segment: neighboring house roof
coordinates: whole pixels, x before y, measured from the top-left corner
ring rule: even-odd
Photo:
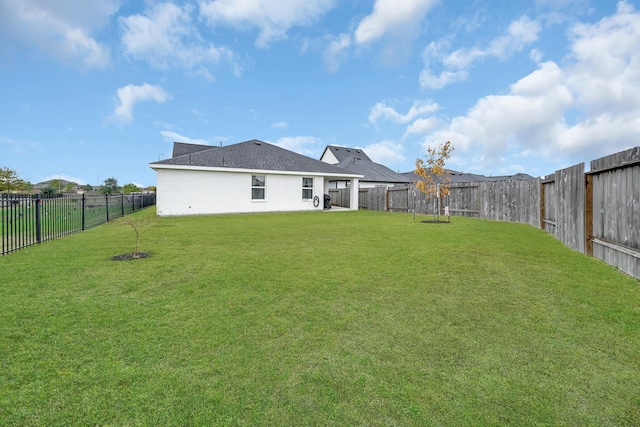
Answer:
[[[480,182],[514,180],[533,180],[535,178],[527,174],[520,173],[513,175],[497,176],[489,177],[482,175],[466,173],[453,170],[448,170],[450,180],[448,181],[451,183]],[[413,170],[402,174],[408,177],[412,182],[423,179],[421,176],[417,175]]]
[[[532,180],[536,179],[536,178],[528,174],[522,173],[516,173],[518,174],[499,176],[487,177],[488,180],[492,181],[513,180]]]
[[[327,145],[321,157],[321,161],[331,163],[350,172],[359,174],[365,176],[359,181],[368,182],[391,183],[401,184],[399,183],[409,183],[413,181],[381,164],[373,162],[362,149]]]
[[[49,187],[51,185],[65,187],[70,184],[74,186],[75,186],[79,185],[75,182],[68,181],[63,179],[54,179],[50,180],[44,181],[34,184],[33,188],[37,189]]]
[[[207,150],[213,148],[217,148],[217,147],[199,144],[190,143],[174,142],[173,151],[172,157],[178,157],[183,155],[192,154],[199,151]]]
[[[358,157],[363,160],[371,161],[371,160],[362,149],[327,145],[320,158],[323,161],[333,164],[340,163],[352,156]],[[334,159],[328,154],[333,155]]]
[[[161,166],[178,166],[237,169],[311,173],[359,178],[361,176],[340,168],[259,140],[253,140],[220,147],[200,145],[199,147],[188,147],[190,152],[172,158],[150,163],[151,168]],[[173,143],[181,145],[176,152],[180,153],[186,144],[180,143]],[[187,144],[192,146],[196,144]]]
[[[367,182],[404,183],[409,183],[413,181],[411,180],[401,174],[397,173],[385,166],[371,161],[365,154],[364,159],[361,157],[351,156],[346,158],[336,166],[354,173],[360,174],[364,176],[360,181]]]

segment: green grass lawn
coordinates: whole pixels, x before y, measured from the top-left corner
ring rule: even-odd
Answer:
[[[140,247],[150,258],[112,262],[111,256],[134,251],[134,235],[129,226],[113,223],[0,257],[0,425],[129,425],[133,426],[276,425],[466,425],[637,425],[640,421],[640,283],[603,263],[569,250],[548,234],[525,225],[456,218],[449,224],[424,224],[405,214],[359,211],[157,218],[142,230]],[[153,207],[133,215],[154,215]]]

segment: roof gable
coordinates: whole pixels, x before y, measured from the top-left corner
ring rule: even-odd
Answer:
[[[322,157],[325,157],[325,153],[328,151],[337,159],[338,163],[340,163],[349,158],[354,157],[371,162],[371,160],[362,149],[327,145],[324,152]]]

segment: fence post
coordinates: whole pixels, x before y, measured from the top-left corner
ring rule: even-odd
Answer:
[[[387,187],[385,190],[385,211],[388,212],[389,210],[389,192]]]
[[[124,193],[121,193],[121,216],[124,216],[125,212],[124,214]]]
[[[106,194],[105,195],[106,213],[106,222],[109,222],[109,195],[108,193]]]
[[[592,241],[593,233],[593,199],[592,174],[586,174],[585,177],[585,253],[589,256],[593,256],[593,239]]]
[[[544,223],[546,213],[545,210],[545,186],[544,181],[541,181],[540,186],[540,228],[541,230],[545,230],[545,221]]]
[[[81,230],[84,231],[85,229],[85,202],[86,200],[84,192],[82,195],[82,200],[81,207],[82,211],[81,218]]]
[[[40,194],[37,195],[36,204],[35,214],[36,226],[36,239],[37,243],[41,243],[42,238],[41,229],[41,205],[42,201],[40,197]]]
[[[5,205],[4,199],[5,201],[5,196],[4,194],[0,192],[0,239],[2,242],[2,250],[0,253],[3,254],[5,253],[5,218],[4,220],[5,214],[4,204]]]

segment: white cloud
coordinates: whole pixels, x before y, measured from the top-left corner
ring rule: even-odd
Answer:
[[[373,107],[371,109],[369,116],[369,121],[374,124],[381,120],[388,120],[400,124],[408,123],[409,122],[420,116],[430,114],[438,110],[438,104],[430,100],[425,100],[423,101],[415,101],[406,114],[402,114],[398,112],[392,107],[383,102],[379,102]]]
[[[36,144],[19,141],[8,137],[0,136],[0,147],[7,147],[0,150],[4,153],[12,153],[25,154],[30,151],[37,148]]]
[[[436,2],[436,0],[405,0],[401,1],[393,0],[376,0],[372,14],[365,17],[360,23],[355,31],[354,36],[356,43],[361,44],[369,43],[382,38],[389,34],[394,35],[412,33],[416,32],[420,23],[426,14]]]
[[[594,23],[576,23],[570,32],[572,40],[570,55],[565,59],[563,68],[551,60],[538,65],[538,69],[514,83],[506,94],[487,96],[481,99],[463,116],[456,117],[423,139],[424,146],[450,141],[457,149],[476,156],[485,167],[503,168],[506,155],[539,156],[551,160],[563,158],[581,161],[628,148],[637,144],[637,137],[640,133],[640,49],[640,14],[627,2],[621,1],[615,14]]]
[[[42,0],[24,0],[13,2],[2,0],[0,4],[0,40],[4,40],[2,49],[25,49],[49,55],[62,62],[76,64],[84,68],[106,67],[110,60],[109,48],[92,37],[93,33],[108,24],[109,18],[119,9],[119,1],[111,0],[97,0],[90,2],[79,0],[70,0],[62,2],[54,2]]]
[[[219,64],[223,59],[233,63],[234,57],[233,52],[226,48],[216,46],[203,40],[193,22],[193,7],[188,4],[180,7],[172,3],[160,3],[147,10],[143,13],[120,18],[119,22],[123,31],[122,42],[124,54],[137,60],[144,60],[156,67],[163,68],[169,66],[188,69],[193,69],[194,74],[209,80],[214,79],[205,64]]]
[[[161,131],[160,133],[165,141],[171,143],[176,142],[191,143],[195,144],[208,145],[209,141],[204,139],[195,139],[185,136],[173,131]]]
[[[438,41],[431,41],[423,51],[423,58],[425,66],[419,75],[419,80],[420,86],[424,89],[440,89],[452,83],[465,80],[469,74],[464,70],[450,71],[452,70],[442,70],[438,76],[432,70],[432,62],[442,62],[444,57],[443,51],[449,48],[449,40],[442,39]]]
[[[146,84],[139,86],[131,84],[118,89],[117,92],[119,103],[114,112],[114,117],[118,120],[124,122],[130,122],[133,118],[133,108],[136,103],[143,101],[154,101],[158,103],[163,103],[170,99],[170,95],[159,86]]]
[[[573,97],[563,82],[565,77],[563,72],[554,62],[546,62],[537,70],[512,85],[509,93],[505,95],[493,95],[482,98],[470,109],[466,116],[453,118],[448,125],[425,138],[424,147],[436,145],[448,141],[458,149],[464,150],[480,148],[486,165],[494,166],[513,143],[522,147],[535,148],[541,151],[554,147],[564,127],[563,112],[573,105]]]
[[[640,52],[640,15],[631,4],[625,1],[619,1],[615,14],[592,24],[576,24],[571,31],[572,44],[570,57],[571,63],[566,67],[567,85],[576,97],[579,109],[583,114],[579,122],[567,130],[561,141],[561,147],[563,151],[574,154],[588,150],[604,155],[615,149],[624,149],[637,142],[637,136],[640,132]]]
[[[474,62],[485,57],[493,57],[504,60],[511,56],[516,52],[521,51],[528,45],[537,40],[538,35],[541,30],[540,24],[535,21],[531,21],[528,17],[524,16],[510,24],[506,35],[501,36],[491,41],[487,47],[483,49],[476,47],[469,49],[459,49],[444,57],[442,62],[447,67],[454,69],[462,69],[467,68]]]
[[[454,82],[465,80],[468,76],[468,69],[477,61],[487,57],[493,57],[504,61],[515,53],[521,51],[527,46],[536,41],[541,30],[540,24],[524,15],[510,24],[505,35],[495,38],[485,47],[462,48],[449,53],[444,52],[450,47],[450,40],[445,39],[429,43],[423,53],[425,65],[419,76],[420,85],[424,89],[440,89]],[[432,69],[434,63],[441,64],[442,69],[438,75]]]
[[[544,56],[542,52],[537,49],[532,49],[529,55],[530,59],[537,63],[540,63],[542,60]]]
[[[583,121],[565,130],[558,141],[558,149],[564,154],[578,158],[587,157],[594,158],[598,156],[602,156],[638,145],[637,137],[640,133],[640,111],[636,110],[625,114],[619,114],[603,113]]]
[[[588,8],[589,4],[588,0],[535,0],[536,6],[540,8],[547,8],[553,10],[571,9],[578,10],[582,10]]]
[[[283,121],[279,122],[272,123],[271,127],[277,129],[285,129],[289,128],[289,124]]]
[[[420,86],[424,89],[440,89],[455,82],[467,80],[468,74],[466,71],[458,71],[454,72],[450,71],[444,71],[437,75],[433,74],[431,70],[426,68],[420,72],[419,78]]]
[[[311,156],[316,152],[317,144],[321,143],[322,140],[318,138],[310,136],[297,136],[295,137],[284,137],[277,140],[274,144],[278,146],[304,155]]]
[[[332,39],[323,54],[323,59],[328,70],[331,71],[336,71],[340,68],[341,61],[346,55],[346,51],[351,45],[351,36],[348,34],[342,34]]]
[[[438,127],[440,123],[440,119],[433,117],[426,118],[420,118],[416,120],[408,126],[403,137],[404,138],[410,135],[415,134],[425,134],[429,132]]]
[[[541,30],[541,25],[537,22],[532,20],[526,16],[523,16],[510,24],[506,35],[497,38],[492,41],[486,51],[486,55],[495,57],[501,59],[506,59],[516,52],[522,51],[527,46],[536,41]]]
[[[270,43],[287,38],[287,33],[291,27],[308,25],[312,23],[322,15],[333,8],[335,0],[281,0],[277,1],[269,0],[245,0],[240,2],[235,0],[216,0],[214,1],[201,1],[199,5],[201,15],[212,25],[222,22],[238,27],[253,26],[259,28],[260,32],[256,41],[256,46],[263,48],[268,47]]]
[[[629,3],[622,1],[618,3],[617,13],[594,24],[578,24],[570,31],[573,41],[570,58],[574,61],[568,68],[569,76],[568,83],[577,96],[580,103],[584,105],[590,114],[597,115],[607,112],[618,113],[640,109],[640,42],[640,16]]]
[[[385,140],[380,142],[369,145],[363,148],[365,152],[374,162],[386,165],[402,162],[406,159],[403,154],[404,148],[402,144],[389,140]]]

